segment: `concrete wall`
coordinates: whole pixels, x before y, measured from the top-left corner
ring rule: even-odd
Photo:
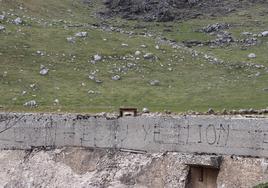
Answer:
[[[67,114],[63,115],[49,114],[8,114],[2,113],[0,116],[0,149],[28,149],[32,147],[52,147],[73,146],[127,149],[154,152],[174,151],[196,153],[208,153],[250,156],[268,157],[268,118],[250,118],[227,116],[174,116],[170,117],[160,116],[146,116],[115,118],[110,119],[103,117],[72,115]]]

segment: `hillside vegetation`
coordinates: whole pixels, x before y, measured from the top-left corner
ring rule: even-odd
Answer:
[[[268,104],[268,52],[268,38],[260,34],[268,29],[268,3],[255,3],[250,6],[242,7],[236,9],[223,16],[205,16],[188,19],[178,19],[171,22],[165,22],[134,20],[128,20],[113,14],[108,17],[102,13],[107,11],[107,6],[98,0],[87,1],[73,0],[0,0],[0,45],[0,111],[90,112],[115,111],[122,106],[146,107],[153,111],[160,111],[169,110],[177,112],[194,111],[207,111],[209,107],[215,110],[251,108],[266,108]]]

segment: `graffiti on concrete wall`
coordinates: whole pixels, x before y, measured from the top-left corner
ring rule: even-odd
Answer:
[[[127,117],[116,119],[107,119],[103,117],[97,117],[91,116],[87,118],[78,118],[74,115],[67,116],[61,115],[0,115],[0,149],[16,148],[21,149],[27,149],[33,147],[54,147],[73,146],[130,149],[148,151],[177,151],[204,152],[230,154],[260,156],[268,156],[268,119],[241,119],[233,120],[216,117],[214,119],[201,117],[188,117],[166,118],[160,117],[156,118],[144,117]]]
[[[196,126],[197,125],[190,125],[170,124],[169,126],[160,124],[154,126],[155,130],[154,131],[154,140],[156,143],[163,144],[176,144],[180,145],[190,144],[205,143],[211,145],[216,145],[222,147],[223,147],[227,146],[229,135],[230,127],[228,124],[224,125],[222,124],[216,125],[212,124],[202,125],[200,124]]]

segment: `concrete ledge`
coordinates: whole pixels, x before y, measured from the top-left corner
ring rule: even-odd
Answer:
[[[33,147],[59,147],[70,146],[87,147],[110,148],[141,151],[142,152],[163,152],[170,151],[196,153],[219,154],[268,157],[268,118],[264,118],[251,117],[247,118],[239,116],[144,116],[115,118],[108,118],[100,116],[88,116],[72,114],[38,114],[0,113],[0,149],[29,149]]]

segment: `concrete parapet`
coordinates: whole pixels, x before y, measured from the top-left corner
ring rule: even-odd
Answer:
[[[29,149],[35,147],[51,147],[55,148],[67,146],[101,148],[109,148],[133,150],[144,152],[163,152],[170,151],[196,153],[221,154],[248,156],[268,157],[268,118],[247,117],[237,116],[147,116],[108,118],[100,116],[69,114],[36,114],[0,113],[0,149]]]

